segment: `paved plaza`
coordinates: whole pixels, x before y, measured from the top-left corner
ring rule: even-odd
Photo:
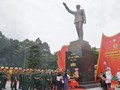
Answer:
[[[103,90],[99,87],[95,87],[97,88],[84,89],[77,88],[69,89],[70,90]],[[8,81],[6,85],[6,89],[3,90],[11,90],[10,85],[10,81]],[[17,90],[21,90],[22,89],[18,89],[18,83],[17,85]]]
[[[70,88],[69,90],[104,90],[100,87],[97,87],[95,88],[84,89],[76,88],[71,88],[73,89]],[[8,81],[6,85],[6,89],[3,90],[11,90],[10,85],[10,81]],[[120,90],[120,88],[115,88],[115,90]],[[17,90],[21,90],[22,89],[18,89],[18,83],[17,85]]]

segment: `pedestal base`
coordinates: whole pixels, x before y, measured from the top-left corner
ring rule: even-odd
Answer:
[[[81,82],[85,82],[94,81],[95,77],[94,79],[94,61],[95,57],[94,59],[94,54],[91,48],[91,47],[87,41],[75,40],[77,41],[70,42],[70,45],[68,47],[68,52],[66,52],[66,69],[70,71],[72,73],[76,72],[75,71],[75,67],[76,68],[80,69],[78,70],[79,72],[79,78],[78,80],[81,84]]]
[[[79,87],[85,89],[91,88],[100,87],[100,83],[96,82],[92,81],[94,82],[87,82],[79,83]]]

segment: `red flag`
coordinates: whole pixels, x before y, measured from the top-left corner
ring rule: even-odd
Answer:
[[[102,36],[101,45],[99,56],[98,63],[97,74],[101,73],[99,72],[104,72],[107,67],[109,67],[110,68],[113,75],[115,75],[117,71],[118,68],[120,68],[120,33],[117,34],[113,36],[109,37],[108,37],[103,34]]]
[[[66,70],[66,51],[68,51],[68,45],[67,47],[66,45],[62,47],[60,51],[59,50],[57,54],[58,58],[58,63],[57,61],[59,69]]]

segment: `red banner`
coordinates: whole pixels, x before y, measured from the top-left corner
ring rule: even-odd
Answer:
[[[109,37],[108,37],[103,34],[102,37],[101,46],[99,56],[98,63],[97,74],[101,73],[99,72],[104,72],[107,67],[109,67],[110,68],[113,75],[115,75],[118,69],[119,67],[120,69],[120,33],[117,34],[113,36]]]
[[[68,45],[67,47],[66,45],[62,47],[60,51],[59,50],[57,54],[58,58],[58,63],[57,61],[59,69],[66,70],[66,51],[68,51]]]

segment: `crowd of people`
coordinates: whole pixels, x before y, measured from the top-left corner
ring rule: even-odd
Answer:
[[[115,73],[117,74],[113,76],[113,75],[110,68],[109,67],[105,69],[107,70],[104,72],[100,72],[98,76],[100,81],[100,84],[103,90],[111,90],[112,86],[112,81],[115,81],[117,84],[117,88],[120,88],[120,69],[117,69],[119,70]]]
[[[70,77],[70,75],[66,72],[62,71],[54,70],[51,71],[46,69],[47,70],[42,70],[38,69],[32,70],[22,69],[20,70],[12,70],[12,74],[9,77],[10,77],[9,79],[11,83],[10,85],[11,89],[12,90],[18,90],[16,89],[23,90],[68,90],[69,86],[68,84]],[[0,90],[2,90],[6,89],[6,82],[8,81],[8,76],[7,72],[8,74],[7,70],[4,69],[0,69]],[[18,84],[18,89],[17,87]]]

